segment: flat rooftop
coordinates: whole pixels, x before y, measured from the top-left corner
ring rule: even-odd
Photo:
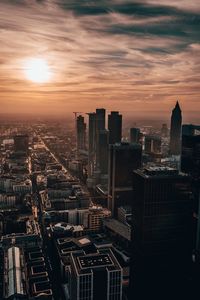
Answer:
[[[96,255],[88,256],[84,256],[78,257],[78,261],[80,265],[81,269],[85,269],[90,268],[101,266],[109,266],[113,265],[113,263],[111,257],[107,254],[98,254]]]
[[[103,222],[104,226],[108,228],[110,230],[116,233],[120,236],[129,241],[131,241],[131,232],[130,227],[115,219],[104,219]]]
[[[151,166],[149,167],[148,167],[134,171],[134,173],[138,174],[146,178],[151,177],[174,177],[187,176],[186,174],[179,172],[180,171],[176,168],[171,167],[167,166]]]
[[[79,275],[87,274],[91,274],[96,270],[103,269],[108,271],[108,272],[117,270],[121,270],[121,267],[118,262],[111,249],[109,248],[103,248],[98,250],[98,252],[97,252],[86,254],[86,252],[82,250],[80,251],[76,251],[71,253],[71,264],[73,261],[74,267],[74,269],[78,276]]]

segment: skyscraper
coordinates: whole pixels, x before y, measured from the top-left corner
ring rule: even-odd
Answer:
[[[143,299],[143,295],[148,295],[152,299],[156,299],[160,291],[168,292],[172,295],[176,288],[180,289],[180,283],[183,283],[183,277],[188,275],[189,266],[191,262],[192,246],[192,205],[190,179],[186,174],[181,174],[175,169],[167,167],[151,167],[139,170],[133,172],[133,190],[132,213],[133,222],[132,225],[132,250],[131,273],[131,287],[132,297],[136,294],[136,299]]]
[[[76,122],[77,126],[76,125],[77,129],[77,148],[78,154],[80,150],[85,150],[86,148],[86,123],[84,121],[84,117],[80,115],[77,118]]]
[[[100,171],[100,150],[101,152],[99,138],[100,131],[105,130],[105,116],[106,112],[104,108],[99,108],[101,109],[96,109],[96,165],[96,171]]]
[[[116,111],[112,111],[111,114],[108,115],[108,121],[109,139],[109,144],[113,144],[122,142],[121,141],[122,135],[122,115],[118,114],[120,113]]]
[[[186,173],[190,174],[195,177],[195,178],[200,180],[200,134],[198,135],[183,135],[182,138],[182,144],[181,163],[181,170]]]
[[[92,176],[94,169],[94,163],[96,154],[96,113],[89,113],[89,122],[88,139],[88,173],[89,177]]]
[[[173,155],[180,155],[181,151],[181,133],[182,119],[182,115],[180,107],[178,101],[177,102],[174,109],[173,108],[171,117],[170,136],[170,154]]]
[[[101,130],[104,130],[105,128],[105,118],[106,110],[103,108],[97,108],[96,111],[96,126],[97,132]]]
[[[109,146],[109,158],[108,181],[109,208],[114,216],[117,216],[117,209],[122,205],[130,204],[132,197],[132,171],[137,169],[141,167],[141,160],[142,150],[141,145],[137,144],[122,143]]]
[[[140,129],[138,128],[130,128],[130,142],[133,143],[139,143],[140,139]]]
[[[182,142],[181,165],[181,170],[186,173],[191,175],[192,181],[192,188],[194,200],[193,214],[194,218],[194,227],[196,231],[196,235],[194,236],[195,242],[194,240],[196,250],[200,255],[200,126],[190,124],[188,125],[183,125],[182,132]],[[199,132],[199,134],[194,134]]]
[[[100,130],[99,133],[99,146],[100,150],[99,155],[99,166],[101,174],[101,175],[106,174],[108,174],[108,161],[109,143],[109,131],[107,130]]]

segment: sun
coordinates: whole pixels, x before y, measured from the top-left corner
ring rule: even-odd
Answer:
[[[25,69],[25,74],[28,80],[29,80],[36,83],[42,83],[49,82],[51,78],[51,72],[48,64],[46,60],[41,58],[32,58],[34,59],[27,60],[25,64],[24,71]]]

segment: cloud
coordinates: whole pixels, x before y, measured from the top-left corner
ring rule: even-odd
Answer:
[[[91,1],[50,0],[36,1],[8,1],[2,0],[0,4],[0,42],[2,46],[0,50],[0,96],[7,104],[1,109],[13,109],[13,97],[23,110],[30,109],[30,103],[43,109],[60,111],[64,109],[73,110],[80,102],[83,110],[97,106],[100,100],[105,99],[106,105],[115,109],[121,109],[124,102],[139,108],[143,101],[156,108],[158,104],[169,105],[179,96],[183,99],[183,106],[195,109],[200,89],[198,85],[200,64],[200,60],[198,55],[200,46],[199,40],[200,22],[200,16],[197,0],[191,5],[186,1],[137,1],[121,1],[117,0]],[[24,74],[24,61],[34,57],[41,57],[47,60],[54,75],[52,82],[40,86],[27,81]],[[188,95],[190,99],[190,105],[188,101]]]

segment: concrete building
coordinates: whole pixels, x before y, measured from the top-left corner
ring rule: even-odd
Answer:
[[[71,285],[70,296],[71,300],[81,300],[85,299],[90,300],[94,299],[97,300],[122,300],[122,270],[112,251],[109,249],[99,249],[97,253],[90,254],[86,254],[84,251],[74,252],[71,253]]]

